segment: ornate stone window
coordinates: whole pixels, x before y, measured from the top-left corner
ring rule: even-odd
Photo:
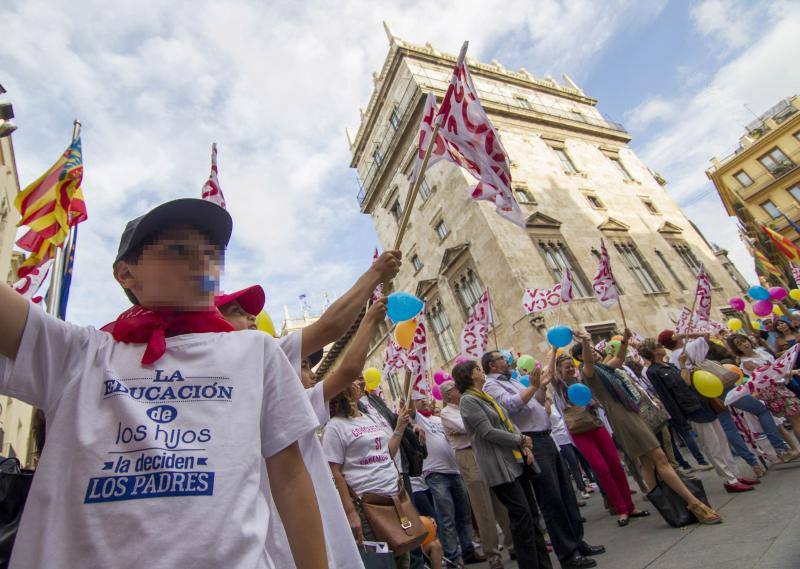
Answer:
[[[564,172],[572,174],[578,173],[578,170],[564,147],[550,146],[556,155],[559,159],[563,168]]]
[[[611,157],[613,158],[609,158],[611,162],[614,166],[617,171],[622,175],[623,181],[630,182],[634,181],[634,179],[622,163],[620,158],[616,157]]]
[[[480,298],[484,292],[484,288],[479,278],[474,270],[470,267],[465,269],[451,282],[464,315],[468,315],[475,304]]]
[[[665,257],[662,251],[655,249],[655,253],[662,263],[664,267],[670,274],[675,282],[682,291],[688,290],[683,282],[679,277]]]
[[[693,275],[697,275],[702,265],[686,242],[678,239],[670,239],[669,242],[674,251],[675,251]],[[712,285],[716,286],[716,282],[711,273],[707,271],[710,280]]]
[[[656,293],[664,291],[663,284],[647,262],[643,257],[633,241],[627,239],[614,241],[614,246],[622,258],[626,266],[637,282],[644,293]]]
[[[456,340],[448,316],[441,303],[441,299],[437,298],[427,303],[427,316],[430,327],[436,340],[437,345],[445,361],[449,361],[455,357],[458,352],[456,345]]]
[[[569,269],[573,276],[573,285],[576,297],[583,298],[591,296],[591,289],[587,279],[571,251],[562,238],[544,238],[534,239],[547,267],[555,282],[560,282],[562,278],[565,269]]]

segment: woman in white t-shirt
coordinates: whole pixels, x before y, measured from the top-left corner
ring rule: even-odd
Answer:
[[[400,492],[400,476],[392,458],[398,453],[404,430],[410,419],[405,409],[400,410],[396,427],[391,434],[368,415],[361,413],[357,405],[360,389],[352,385],[330,401],[331,418],[323,433],[323,447],[352,530],[357,542],[377,540],[359,504],[351,498],[351,492],[359,497],[366,493],[394,496]],[[405,553],[395,557],[397,569],[409,569],[410,555]]]

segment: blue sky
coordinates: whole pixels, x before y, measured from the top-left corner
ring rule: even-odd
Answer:
[[[373,72],[381,68],[388,46],[380,21],[387,20],[397,37],[453,52],[468,38],[471,55],[483,61],[497,59],[508,68],[525,67],[536,76],[569,74],[610,117],[625,124],[634,137],[633,148],[669,181],[668,190],[713,241],[727,248],[748,277],[753,269],[704,174],[710,158],[733,147],[750,117],[743,104],[759,112],[798,90],[800,73],[792,55],[800,52],[800,6],[795,2],[586,0],[501,0],[395,3],[387,1],[284,2],[228,1],[159,2],[152,0],[126,5],[90,0],[51,2],[5,0],[3,40],[0,44],[0,79],[15,107],[19,129],[13,136],[22,185],[36,178],[67,145],[74,116],[83,121],[84,189],[91,219],[81,227],[69,319],[84,324],[102,325],[126,307],[126,299],[111,278],[111,264],[123,223],[163,200],[198,195],[208,173],[210,144],[218,142],[220,181],[236,223],[223,286],[229,290],[257,282],[267,289],[269,311],[280,321],[283,303],[298,311],[297,295],[307,293],[313,305],[320,306],[324,290],[334,297],[344,291],[369,264],[376,241],[369,218],[359,213],[355,199],[358,189],[344,135],[345,127],[358,128],[358,109],[368,104]]]

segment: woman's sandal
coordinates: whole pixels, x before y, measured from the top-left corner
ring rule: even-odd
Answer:
[[[650,516],[650,512],[647,510],[634,510],[636,511],[630,513],[629,516],[631,518],[641,518]]]
[[[710,525],[721,523],[722,519],[718,513],[704,503],[701,502],[694,505],[687,505],[687,509],[698,519],[699,523]]]
[[[627,517],[623,518],[618,518],[617,522],[620,527],[624,527],[628,525],[630,521],[630,517]]]

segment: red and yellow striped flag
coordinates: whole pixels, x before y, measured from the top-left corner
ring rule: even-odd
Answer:
[[[767,273],[781,278],[782,274],[781,271],[773,264],[767,258],[759,249],[754,249],[753,252],[757,273],[762,276],[766,277]]]
[[[63,243],[70,228],[87,219],[87,214],[81,187],[83,172],[81,141],[78,137],[65,151],[56,163],[41,176],[18,194],[14,203],[22,216],[18,226],[27,226],[31,229],[17,242],[18,246],[31,253],[20,267],[19,274],[21,278],[53,256],[55,248]]]
[[[789,239],[769,228],[763,225],[759,226],[773,242],[780,252],[789,260],[793,262],[800,262],[800,249]]]

